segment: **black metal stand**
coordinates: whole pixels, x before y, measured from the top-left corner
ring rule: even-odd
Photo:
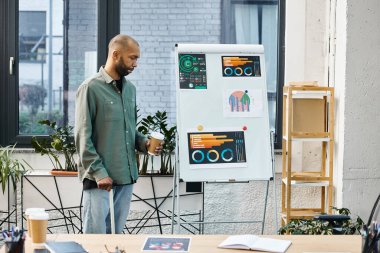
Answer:
[[[8,177],[7,192],[7,210],[0,210],[0,216],[1,214],[0,223],[0,227],[5,228],[3,224],[6,224],[8,230],[10,230],[12,224],[16,226],[17,226],[17,187],[15,188],[13,194],[14,202],[13,206],[10,202],[11,197],[11,183],[13,187],[13,184],[11,180],[10,182]],[[11,218],[14,216],[14,219]]]
[[[21,197],[22,201],[21,206],[22,214],[24,214],[24,201],[23,203],[24,195],[24,182],[31,185],[33,189],[35,189],[53,208],[46,209],[47,212],[51,213],[49,221],[62,221],[64,224],[52,225],[48,226],[48,231],[53,234],[53,229],[56,228],[65,227],[67,233],[82,233],[82,219],[81,215],[82,211],[82,197],[78,206],[66,206],[66,207],[62,204],[62,200],[61,195],[65,193],[62,192],[58,186],[57,180],[57,176],[48,175],[44,175],[41,177],[52,177],[54,181],[55,188],[59,201],[59,205],[54,204],[54,201],[50,198],[34,183],[28,177],[39,177],[37,176],[24,175],[23,179],[21,182],[22,186]],[[26,218],[23,216],[21,223],[23,228],[24,226],[23,222]],[[79,212],[79,216],[75,211]]]
[[[166,193],[162,196],[158,196],[156,192],[156,188],[159,187],[155,181],[160,177],[166,177],[161,175],[145,175],[142,177],[149,177],[150,182],[152,191],[152,198],[143,198],[134,193],[135,200],[132,200],[132,203],[139,201],[146,205],[150,209],[143,214],[141,218],[132,219],[128,219],[125,228],[126,232],[130,234],[137,234],[145,228],[151,228],[156,227],[159,229],[159,233],[163,235],[163,226],[171,226],[172,210],[163,210],[162,207],[164,203],[172,202],[173,198],[173,189],[171,189]],[[190,224],[191,225],[186,226],[182,226],[185,230],[193,234],[199,233],[200,228]],[[182,219],[185,223],[186,221],[184,217],[188,217],[187,218],[196,216],[201,217],[203,211],[199,211],[191,212],[185,215],[182,215]],[[190,196],[199,195],[203,198],[203,192],[195,193],[188,193],[180,195],[182,198],[186,198],[186,196]],[[137,223],[131,226],[130,224],[132,223]]]
[[[77,180],[76,176],[56,176],[45,173],[43,174],[34,174],[24,175],[21,184],[21,211],[24,215],[25,201],[25,189],[30,194],[29,198],[36,197],[36,204],[30,202],[28,207],[45,207],[50,216],[48,230],[51,233],[83,233],[82,220],[82,213],[83,189],[81,193],[76,189],[62,187],[62,181],[58,182],[61,177],[72,177],[72,180]],[[164,233],[163,227],[171,225],[171,219],[172,213],[170,208],[164,209],[164,206],[171,202],[173,197],[173,189],[169,187],[169,191],[159,194],[158,192],[162,191],[162,185],[159,185],[158,180],[161,177],[170,177],[172,176],[152,175],[140,176],[149,178],[149,187],[142,187],[149,193],[149,197],[145,197],[139,196],[139,193],[133,193],[132,208],[134,203],[144,205],[143,214],[136,218],[127,219],[124,229],[124,233],[137,234],[148,228],[158,228],[160,234]],[[64,198],[67,200],[67,193],[70,196],[77,196],[81,194],[80,200],[77,204],[75,198],[70,205],[65,204]],[[195,216],[200,217],[202,213],[200,211],[188,213],[180,218],[185,222],[187,218]],[[199,233],[199,227],[192,225],[182,226],[191,233]],[[38,178],[50,178],[42,182],[49,182],[53,187],[48,188],[36,180]],[[203,197],[203,192],[201,193],[188,193],[180,195],[184,199],[188,196],[199,195]],[[22,215],[21,226],[24,227],[24,217]],[[38,198],[44,202],[38,204]],[[79,186],[82,184],[78,181]]]

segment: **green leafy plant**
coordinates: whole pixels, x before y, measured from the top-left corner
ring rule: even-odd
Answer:
[[[318,220],[295,219],[290,221],[289,223],[279,229],[278,234],[295,234],[318,235],[330,235],[334,233],[334,227],[340,227],[339,234],[360,234],[360,230],[364,222],[358,215],[356,220],[348,219],[350,220],[342,221],[339,225],[333,222]],[[332,207],[338,214],[345,215],[349,215],[352,213],[346,208],[340,208]]]
[[[332,227],[329,226],[329,222],[325,221],[315,220],[295,219],[293,220],[292,220],[287,224],[279,229],[278,233],[281,234],[290,234],[299,235],[303,234],[310,235],[331,235],[332,233]]]
[[[5,193],[5,190],[9,179],[12,180],[13,185],[14,189],[16,188],[16,184],[21,180],[22,175],[26,173],[28,170],[23,163],[25,163],[30,169],[31,167],[26,161],[22,160],[22,162],[17,159],[13,158],[12,157],[15,147],[16,144],[12,146],[0,147],[0,181],[3,194]]]
[[[345,221],[342,222],[342,234],[360,234],[361,232],[361,228],[363,227],[364,223],[362,219],[358,216],[357,215],[356,220],[352,220],[352,219]],[[341,208],[332,207],[338,214],[345,215],[349,215],[350,217],[351,213],[350,210],[346,208]]]
[[[167,115],[166,111],[158,111],[153,115],[149,115],[141,120],[138,125],[138,131],[145,135],[149,136],[153,132],[157,131],[163,134],[165,142],[163,148],[160,158],[160,165],[159,174],[165,175],[169,175],[173,174],[174,170],[174,164],[172,161],[171,155],[175,148],[176,142],[175,143],[176,130],[176,126],[168,127],[167,120]],[[149,160],[150,157],[152,165],[153,167],[153,158],[148,155],[143,155],[143,162],[141,167],[140,174],[146,174]]]
[[[48,139],[44,139],[35,137],[32,137],[32,146],[35,150],[36,153],[40,153],[42,155],[48,155],[49,158],[53,165],[55,170],[77,171],[77,165],[75,161],[74,156],[76,149],[73,138],[73,126],[57,126],[56,122],[52,122],[48,120],[40,120],[39,123],[48,127],[51,132]],[[61,163],[59,159],[59,153],[63,153],[65,161],[64,167]]]

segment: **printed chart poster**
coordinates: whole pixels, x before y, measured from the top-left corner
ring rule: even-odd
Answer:
[[[223,98],[223,112],[225,117],[263,117],[263,89],[228,89],[224,91]]]
[[[180,89],[207,89],[206,61],[205,54],[179,54],[179,79]]]
[[[247,167],[246,158],[246,152],[244,135],[244,131],[225,131],[221,132],[188,132],[189,154],[190,167],[195,168],[224,168],[243,167]]]
[[[189,251],[191,238],[184,237],[180,238],[174,238],[152,237],[147,237],[147,238],[144,244],[142,251],[149,252],[153,251],[166,252],[187,252]]]
[[[222,56],[222,69],[223,77],[261,77],[260,58],[259,56]]]

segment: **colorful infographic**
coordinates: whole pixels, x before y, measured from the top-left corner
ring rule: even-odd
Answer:
[[[191,165],[203,165],[198,167],[208,167],[207,165],[213,164],[222,165],[228,165],[220,167],[234,167],[238,163],[246,163],[246,152],[244,135],[244,131],[225,131],[221,132],[193,132],[188,133],[189,153],[189,160]]]
[[[190,247],[191,238],[188,237],[176,238],[152,237],[147,237],[142,250],[143,252],[147,251],[148,252],[152,251],[167,252],[188,252]]]
[[[206,63],[205,54],[179,54],[179,79],[180,89],[207,89],[207,82]]]
[[[263,101],[263,93],[262,89],[246,89],[242,90],[236,89],[228,89],[224,91],[223,98],[223,111],[225,117],[263,117],[263,108],[264,110]]]
[[[260,77],[261,75],[260,62],[260,57],[258,56],[222,56],[222,67],[223,77]]]

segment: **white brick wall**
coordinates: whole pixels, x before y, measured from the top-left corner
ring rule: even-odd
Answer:
[[[69,105],[68,112],[69,110],[69,123],[74,126],[74,107],[75,93],[78,87],[85,79],[85,52],[92,51],[97,51],[97,0],[82,0],[80,1],[69,1],[68,34],[69,38],[68,53],[69,62],[68,63],[69,73],[68,77],[69,85],[69,91],[68,95]],[[93,73],[97,73],[95,69]]]
[[[141,51],[141,57],[138,68],[128,77],[137,87],[137,101],[142,117],[155,112],[158,110],[166,110],[171,124],[175,124],[175,80],[174,57],[174,48],[176,43],[220,43],[221,25],[221,0],[196,0],[188,1],[180,0],[176,1],[170,0],[144,1],[138,0],[121,0],[121,33],[127,34],[132,36],[140,43]]]

